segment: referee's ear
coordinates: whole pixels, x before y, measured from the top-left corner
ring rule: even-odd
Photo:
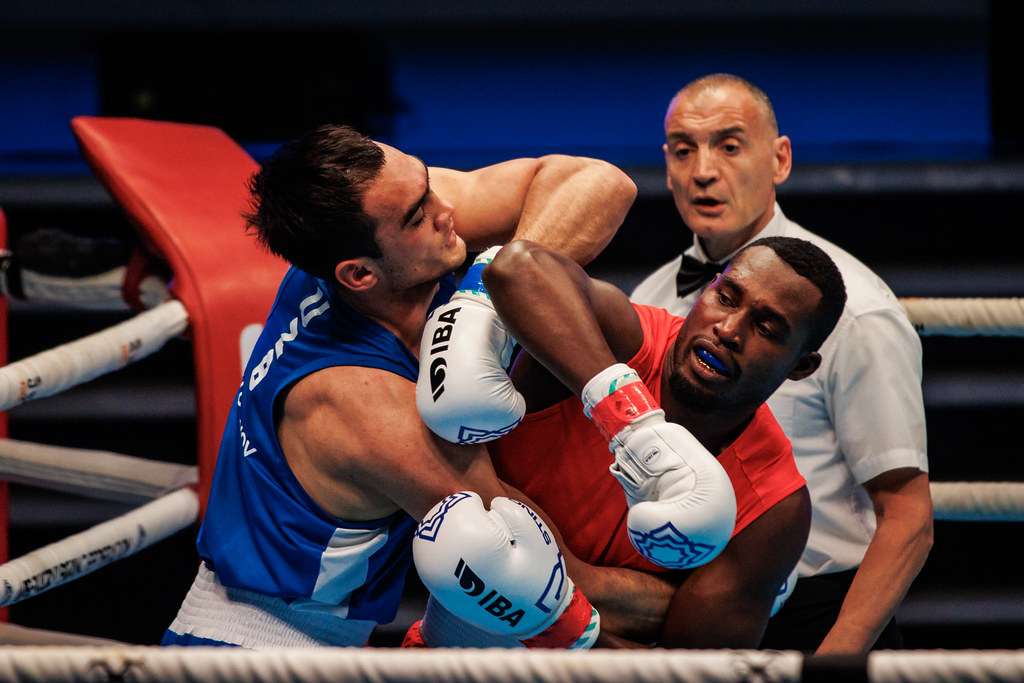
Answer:
[[[804,379],[812,374],[820,365],[821,361],[821,355],[817,352],[810,352],[801,357],[787,376],[788,379],[796,381]]]

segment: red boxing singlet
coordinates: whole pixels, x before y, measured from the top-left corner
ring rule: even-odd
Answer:
[[[624,567],[646,571],[667,571],[643,559],[632,547],[626,529],[627,507],[623,490],[607,470],[613,459],[605,439],[584,415],[581,401],[574,396],[526,417],[512,433],[489,446],[498,475],[536,502],[554,521],[570,550],[582,560],[594,565]],[[737,517],[734,536],[774,505],[806,484],[797,469],[790,443],[767,406],[762,404],[743,433],[717,456],[732,482],[737,500]],[[661,400],[661,376],[668,350],[672,347],[684,321],[662,309],[633,304],[642,324],[644,342],[629,363],[660,404]]]

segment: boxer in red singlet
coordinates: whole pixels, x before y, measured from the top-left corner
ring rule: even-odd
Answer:
[[[505,247],[485,273],[486,284],[499,314],[528,353],[521,354],[511,374],[527,403],[527,416],[514,432],[489,446],[499,477],[521,490],[553,519],[570,551],[586,563],[664,573],[637,553],[626,534],[627,504],[617,481],[607,473],[614,459],[605,437],[585,415],[578,395],[596,370],[618,361],[632,368],[671,421],[686,427],[717,459],[728,475],[736,495],[737,513],[732,539],[718,558],[695,570],[672,574],[678,585],[658,638],[659,644],[695,647],[754,647],[759,641],[775,599],[798,559],[809,531],[810,505],[803,479],[797,470],[788,440],[763,401],[786,379],[805,378],[817,368],[817,348],[832,329],[845,300],[842,280],[828,256],[803,240],[776,238],[753,244],[734,258],[730,267],[710,284],[686,321],[662,310],[633,304],[617,289],[589,279],[576,265],[528,242]]]

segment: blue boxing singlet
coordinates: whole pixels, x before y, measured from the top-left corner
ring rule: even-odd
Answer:
[[[203,563],[191,590],[164,639],[164,644],[223,643],[252,647],[303,645],[364,645],[374,624],[390,622],[395,616],[411,560],[411,540],[416,521],[401,511],[379,520],[349,522],[325,513],[308,495],[291,472],[277,438],[275,409],[285,390],[310,373],[333,366],[360,366],[385,370],[415,382],[419,366],[413,354],[387,329],[339,301],[325,281],[292,267],[284,277],[268,319],[250,357],[223,435],[206,515],[199,533],[198,550]],[[431,307],[446,302],[455,289],[453,276],[445,277]]]

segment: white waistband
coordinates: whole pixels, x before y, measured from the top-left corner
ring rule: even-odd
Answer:
[[[360,646],[365,644],[376,623],[369,621],[345,619],[326,611],[302,609],[297,609],[282,599],[244,590],[224,587],[206,564],[200,564],[197,575],[176,617],[169,630],[182,635],[186,634],[233,644],[246,648],[340,646]]]

